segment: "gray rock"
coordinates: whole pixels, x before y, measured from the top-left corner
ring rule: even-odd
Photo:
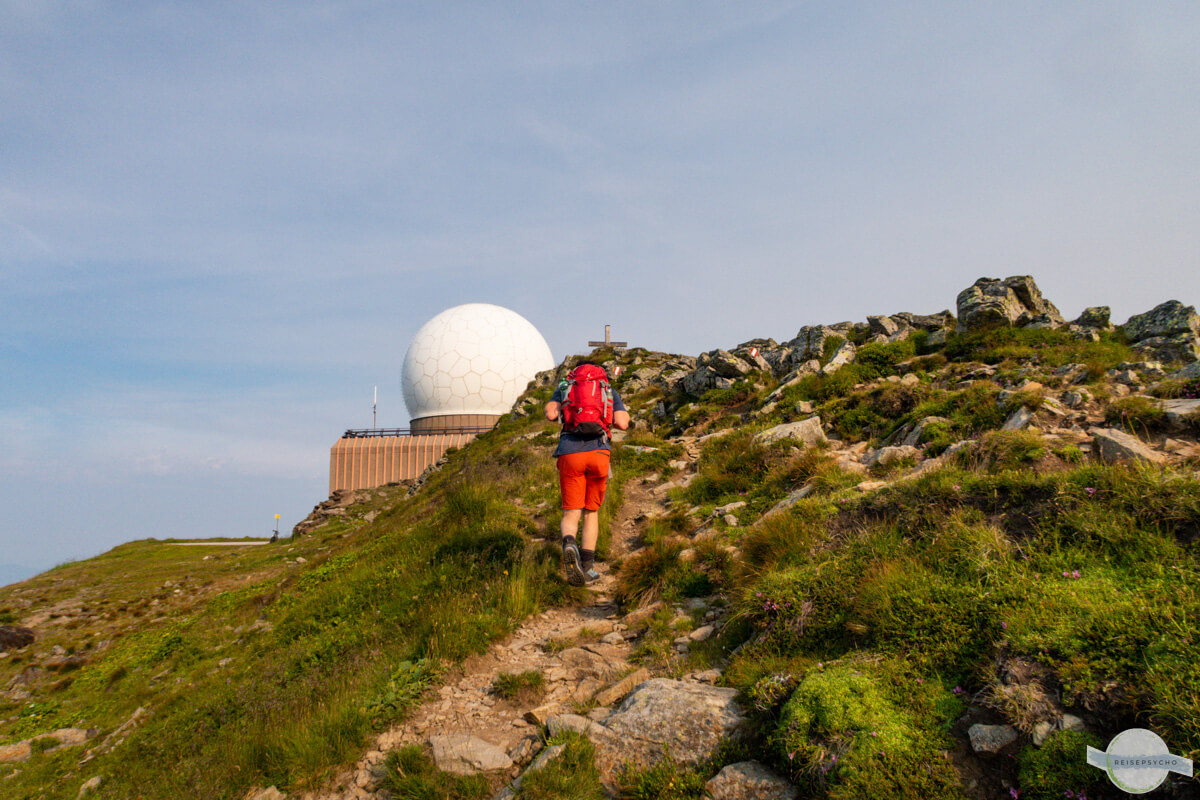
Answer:
[[[973,724],[967,732],[973,749],[975,753],[994,755],[1010,744],[1016,741],[1018,737],[1018,731],[1011,725],[993,725]]]
[[[773,515],[781,512],[789,508],[812,493],[815,489],[815,483],[806,483],[805,485],[791,492],[782,500],[777,503],[766,512],[756,521],[755,525]]]
[[[857,352],[857,348],[851,341],[847,340],[842,343],[834,352],[827,363],[820,370],[821,374],[826,375],[832,374],[844,366],[851,363],[855,360]]]
[[[799,796],[797,789],[784,779],[754,760],[727,765],[705,785],[706,795],[713,800],[794,800]]]
[[[1060,395],[1060,399],[1063,404],[1069,408],[1077,408],[1087,402],[1090,398],[1090,393],[1083,389],[1071,390],[1065,391]]]
[[[702,354],[697,361],[698,367],[708,367],[714,372],[721,377],[732,379],[737,379],[751,371],[751,365],[744,360],[724,350],[718,349]]]
[[[1128,320],[1123,327],[1127,340],[1135,343],[1151,338],[1172,336],[1178,334],[1190,334],[1194,337],[1200,335],[1200,317],[1192,306],[1185,306],[1177,300],[1169,300],[1142,314],[1135,315]]]
[[[756,369],[771,373],[774,368],[772,364],[766,360],[763,353],[769,351],[759,344],[749,344],[740,345],[731,352],[731,355],[742,361],[752,369]]]
[[[659,678],[643,683],[624,701],[604,723],[604,727],[622,744],[621,748],[628,757],[642,765],[653,764],[662,758],[664,746],[679,763],[697,763],[711,757],[722,740],[737,734],[747,719],[736,701],[737,690]]]
[[[1168,378],[1174,380],[1188,380],[1200,378],[1200,362],[1194,362],[1170,374]]]
[[[96,775],[84,782],[81,786],[76,797],[82,798],[93,792],[101,786],[103,779],[101,775]]]
[[[906,312],[901,312],[890,317],[898,323],[902,322],[909,327],[921,329],[932,332],[941,331],[954,325],[955,318],[948,309],[933,315],[919,315]]]
[[[715,517],[726,515],[745,507],[747,505],[746,501],[735,501],[715,508],[711,516]]]
[[[875,335],[881,335],[887,337],[891,337],[900,331],[901,327],[897,322],[890,318],[885,316],[868,316],[867,320],[871,333]]]
[[[1135,349],[1155,356],[1163,360],[1194,362],[1200,359],[1200,317],[1193,306],[1185,306],[1177,300],[1170,300],[1145,313],[1131,317],[1123,327],[1126,336]]]
[[[729,388],[734,384],[731,379],[721,376],[711,366],[703,365],[685,376],[680,383],[682,390],[688,394],[698,397],[711,389],[724,389]]]
[[[714,625],[704,625],[692,631],[689,635],[689,640],[696,642],[702,642],[711,637],[715,630]]]
[[[1060,327],[1065,321],[1055,306],[1043,297],[1031,276],[1013,276],[1003,280],[986,278],[981,278],[957,296],[958,320],[958,329],[960,333],[997,327]]]
[[[1186,430],[1189,426],[1187,417],[1200,413],[1200,399],[1168,399],[1158,401],[1158,405],[1166,414],[1168,422],[1172,427],[1178,430]]]
[[[795,338],[787,344],[792,349],[792,362],[794,366],[810,359],[819,359],[823,357],[825,340],[833,336],[841,336],[838,332],[828,326],[803,326]]]
[[[1086,726],[1080,717],[1064,712],[1059,723],[1062,730],[1072,730],[1081,731],[1086,730]]]
[[[927,416],[919,421],[915,427],[904,437],[902,444],[909,446],[916,446],[921,443],[926,429],[930,424],[945,423],[949,423],[949,419],[938,416]]]
[[[794,440],[805,445],[810,445],[827,442],[819,417],[811,417],[807,419],[775,426],[759,433],[754,436],[754,441],[765,445],[784,440]]]
[[[1034,418],[1034,412],[1028,408],[1023,406],[1012,413],[1003,425],[1001,430],[1008,431],[1018,431],[1024,429]]]
[[[1108,306],[1087,307],[1077,319],[1070,324],[1082,328],[1102,330],[1107,330],[1111,328],[1110,315],[1111,311]]]
[[[906,445],[882,447],[875,451],[867,458],[866,463],[867,467],[880,466],[885,466],[907,458],[919,460],[923,457],[920,450],[915,447]]]
[[[1165,463],[1165,457],[1146,446],[1137,437],[1119,430],[1108,428],[1106,429],[1091,429],[1095,451],[1103,462],[1108,463],[1143,461],[1155,464]]]
[[[1035,746],[1039,747],[1043,744],[1045,740],[1054,729],[1053,723],[1048,721],[1043,721],[1036,724],[1032,732],[1032,741]]]
[[[463,775],[469,775],[497,770],[505,770],[513,767],[513,761],[503,749],[485,740],[466,734],[433,735],[429,740],[435,765],[442,771]]]

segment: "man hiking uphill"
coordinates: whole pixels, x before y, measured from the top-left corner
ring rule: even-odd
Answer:
[[[611,428],[629,429],[630,418],[620,397],[610,386],[605,370],[590,362],[582,362],[574,368],[560,384],[545,408],[546,418],[552,421],[562,418],[563,428],[556,451],[563,515],[561,524],[564,564],[568,581],[573,585],[580,586],[594,582],[600,577],[593,567],[595,550],[599,531],[599,510],[605,493],[609,470]],[[582,520],[581,542],[576,538]]]

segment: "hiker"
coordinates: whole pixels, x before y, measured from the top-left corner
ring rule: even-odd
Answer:
[[[630,417],[618,393],[610,387],[605,369],[586,360],[577,365],[559,385],[545,408],[546,419],[553,421],[563,418],[563,427],[555,453],[559,475],[563,514],[561,526],[564,566],[568,580],[572,585],[581,586],[597,581],[600,576],[593,567],[599,528],[598,512],[604,497],[609,471],[610,450],[609,437],[612,426],[624,431],[630,427]],[[582,541],[576,540],[582,519]]]

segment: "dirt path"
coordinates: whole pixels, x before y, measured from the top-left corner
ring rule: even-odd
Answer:
[[[353,770],[340,773],[333,789],[305,796],[306,800],[364,800],[375,797],[388,752],[410,744],[428,745],[436,737],[474,737],[495,746],[514,762],[508,773],[513,777],[541,748],[541,726],[548,714],[583,712],[596,700],[615,702],[604,692],[632,669],[628,661],[634,645],[611,594],[615,579],[604,562],[597,564],[602,578],[590,588],[590,602],[574,607],[551,609],[527,620],[505,641],[493,645],[486,654],[469,658],[449,675],[444,685],[404,721],[381,734]],[[633,478],[625,484],[623,501],[613,520],[610,559],[626,558],[639,548],[640,524],[650,516],[665,512],[665,494],[654,479]],[[541,695],[514,701],[497,696],[493,689],[498,675],[535,671],[546,679]],[[607,713],[607,709],[597,708],[593,714]]]

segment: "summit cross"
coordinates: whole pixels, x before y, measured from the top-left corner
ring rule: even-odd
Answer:
[[[621,341],[617,342],[611,340],[611,325],[605,324],[605,337],[603,341],[588,341],[588,347],[595,347],[623,348],[628,347],[628,342]]]

